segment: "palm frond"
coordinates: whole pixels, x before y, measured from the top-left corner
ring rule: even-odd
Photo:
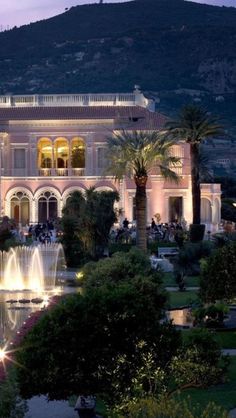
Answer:
[[[170,168],[166,166],[164,166],[160,164],[159,166],[161,174],[164,179],[169,180],[176,183],[179,183],[180,179],[179,175],[173,170]]]
[[[223,126],[219,123],[219,119],[216,117],[208,114],[206,110],[200,107],[193,105],[188,105],[183,108],[180,112],[176,120],[171,121],[167,122],[166,127],[169,132],[178,140],[183,140],[187,142],[196,143],[201,143],[204,139],[222,136],[224,133]]]
[[[126,131],[122,131],[114,132],[114,135],[107,140],[108,152],[108,164],[106,172],[113,174],[116,178],[120,178],[127,173],[131,173],[137,176],[147,176],[151,169],[160,161],[162,166],[170,169],[170,165],[172,165],[179,161],[176,157],[172,157],[170,151],[171,148],[175,142],[170,134],[164,134],[163,132],[151,131]]]

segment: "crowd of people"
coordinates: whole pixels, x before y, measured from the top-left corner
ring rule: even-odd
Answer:
[[[186,221],[184,219],[180,222],[175,221],[168,223],[156,224],[153,218],[152,219],[152,220],[150,228],[148,228],[149,235],[148,239],[155,241],[161,241],[159,240],[170,242],[175,242],[176,240],[176,235],[181,231],[186,231],[187,227]]]
[[[187,227],[185,219],[180,222],[161,223],[157,224],[153,217],[150,226],[147,226],[147,237],[149,241],[154,241],[175,242],[178,234],[179,237],[181,231],[186,231]],[[115,229],[112,229],[111,234],[111,240],[114,242],[125,242],[127,243],[135,241],[136,237],[136,227],[134,222],[130,222],[126,217],[122,222],[121,226]]]
[[[54,222],[53,220],[48,220],[44,223],[40,223],[22,226],[21,228],[16,228],[12,230],[12,233],[14,237],[18,240],[23,243],[25,243],[29,240],[32,240],[32,242],[39,243],[43,244],[56,242],[57,238],[57,233]]]

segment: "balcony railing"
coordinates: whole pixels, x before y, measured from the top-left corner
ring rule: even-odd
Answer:
[[[41,176],[47,176],[45,177],[50,176],[52,175],[52,169],[48,168],[41,168],[37,171],[39,171],[38,175]]]
[[[12,95],[4,96],[0,95],[0,107],[16,107],[55,106],[118,106],[134,106],[143,102],[143,106],[146,107],[145,98],[142,93],[138,91],[136,94],[132,93],[121,93],[87,94],[66,94],[32,95]]]
[[[48,177],[53,176],[63,176],[61,177],[68,176],[84,176],[85,174],[85,168],[40,168],[38,171],[38,175],[44,177],[44,176]]]
[[[221,184],[215,183],[202,183],[201,186],[201,190],[202,192],[217,193],[221,193]]]
[[[76,176],[84,176],[85,174],[85,168],[71,168],[70,170],[71,174],[69,175]]]

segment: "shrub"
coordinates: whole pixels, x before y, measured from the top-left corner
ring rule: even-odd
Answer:
[[[165,397],[159,400],[152,398],[146,398],[140,399],[135,402],[131,402],[128,406],[127,411],[125,415],[121,413],[114,415],[114,418],[184,418],[228,418],[228,413],[218,406],[213,403],[209,403],[202,411],[200,405],[194,408],[190,402],[182,401],[166,398]]]
[[[119,243],[109,243],[108,248],[109,254],[112,255],[117,252],[127,252],[131,249],[133,245],[129,243],[123,243],[117,242]]]
[[[215,251],[209,258],[202,263],[201,273],[200,288],[200,296],[204,302],[210,302],[214,303],[218,300],[222,300],[229,301],[236,296],[236,279],[235,281],[236,273],[236,243],[233,242]]]
[[[0,384],[0,418],[24,418],[27,411],[27,406],[26,401],[22,400],[19,395],[19,391],[15,374],[14,368],[11,368],[8,374],[7,380],[6,380]]]
[[[236,232],[234,231],[235,232],[230,232],[218,233],[214,234],[213,237],[215,244],[216,248],[220,248],[227,244],[231,242],[235,242],[236,240]]]
[[[86,264],[78,274],[80,283],[85,285],[86,288],[93,287],[98,287],[106,283],[115,284],[121,281],[129,281],[137,276],[148,277],[159,283],[161,282],[161,273],[153,270],[148,256],[140,250],[135,247],[126,253],[122,252],[115,253],[111,258],[102,259],[97,262],[91,262]]]
[[[205,326],[211,328],[219,328],[224,326],[224,325],[223,321],[226,313],[228,313],[229,309],[227,305],[220,303],[216,304],[213,304],[206,307],[202,307],[195,309],[192,313],[195,319],[195,323],[198,325]]]
[[[181,273],[182,276],[189,275],[195,275],[200,273],[200,260],[209,256],[214,248],[214,244],[209,241],[203,241],[196,243],[186,242],[182,248],[180,249],[177,257],[175,257],[174,264],[174,270],[175,274]]]
[[[171,362],[171,374],[175,381],[176,388],[174,391],[194,387],[205,387],[223,382],[229,364],[228,357],[223,356],[221,352],[220,346],[209,331],[205,329],[194,329],[189,334],[178,354]]]

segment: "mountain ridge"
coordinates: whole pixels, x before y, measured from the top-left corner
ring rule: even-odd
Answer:
[[[235,115],[236,79],[236,9],[232,8],[213,6],[179,0],[139,0],[121,3],[109,3],[75,6],[58,16],[0,33],[0,94],[77,93],[98,92],[131,91],[135,84],[140,85],[143,90],[152,94],[160,100],[160,108],[171,111],[189,99],[201,102],[214,110],[225,113],[227,118]]]

